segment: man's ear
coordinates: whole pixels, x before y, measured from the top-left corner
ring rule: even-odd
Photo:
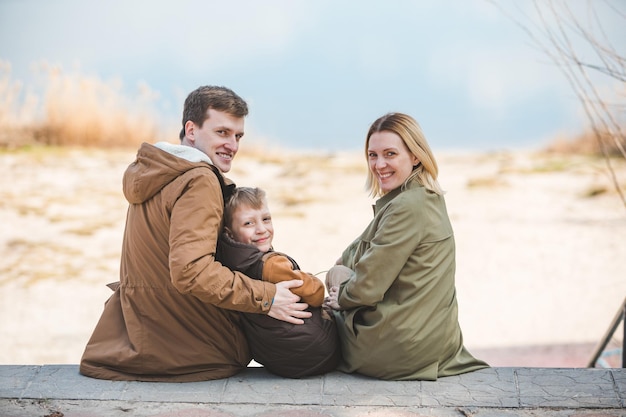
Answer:
[[[195,128],[196,126],[194,122],[190,120],[188,120],[185,124],[185,136],[188,140],[190,142],[193,144],[195,141]]]

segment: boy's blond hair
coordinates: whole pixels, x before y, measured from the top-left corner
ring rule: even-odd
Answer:
[[[255,187],[237,187],[225,205],[224,214],[224,225],[228,228],[232,228],[233,214],[236,210],[238,208],[242,206],[246,206],[253,209],[261,209],[265,203],[266,197],[266,193],[262,189]]]

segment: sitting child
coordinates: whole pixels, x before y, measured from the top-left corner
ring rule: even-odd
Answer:
[[[235,190],[225,206],[224,219],[224,230],[219,239],[215,258],[230,269],[242,272],[252,278],[275,283],[287,280],[298,279],[303,281],[303,285],[292,289],[293,293],[301,297],[301,301],[308,304],[312,317],[304,320],[305,324],[291,324],[262,314],[242,313],[242,322],[254,360],[261,364],[270,372],[285,377],[298,378],[326,373],[335,369],[340,359],[340,347],[334,318],[322,308],[325,287],[321,280],[310,274],[300,270],[295,260],[285,254],[274,251],[272,247],[273,227],[264,191],[258,188],[240,187]]]

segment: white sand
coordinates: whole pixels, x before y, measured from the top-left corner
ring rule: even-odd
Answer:
[[[441,184],[447,191],[446,199],[457,241],[457,285],[461,322],[467,347],[476,352],[490,352],[484,349],[536,345],[593,345],[599,341],[626,294],[626,208],[612,189],[602,161],[577,158],[544,157],[522,152],[506,152],[495,154],[438,154]],[[126,208],[121,189],[121,174],[134,157],[135,151],[62,151],[4,153],[0,155],[0,211],[3,231],[0,235],[0,364],[77,363],[110,291],[104,284],[117,280],[120,248]],[[267,190],[276,230],[274,248],[292,254],[303,269],[315,273],[326,270],[372,218],[371,201],[364,192],[365,166],[360,154],[306,155],[281,151],[271,153],[272,159],[243,154],[238,157],[229,176],[240,185],[257,185]],[[584,195],[593,188],[604,188],[610,191],[591,198]],[[507,358],[504,364],[524,365],[523,359]],[[626,167],[620,160],[619,175],[624,186]]]

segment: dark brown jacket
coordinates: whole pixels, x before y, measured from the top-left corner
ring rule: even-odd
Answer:
[[[324,293],[324,284],[316,277],[300,270],[295,260],[285,254],[273,251],[263,253],[255,246],[236,242],[223,232],[219,239],[216,258],[231,269],[245,272],[248,276],[275,283],[293,279],[301,279],[305,283],[300,287],[291,290],[301,297],[301,301],[309,304],[312,317],[305,320],[304,324],[297,325],[277,320],[266,315],[248,313],[243,315],[242,323],[254,360],[271,372],[284,377],[299,378],[326,373],[335,369],[341,357],[339,340],[335,323],[331,315],[322,309]]]

